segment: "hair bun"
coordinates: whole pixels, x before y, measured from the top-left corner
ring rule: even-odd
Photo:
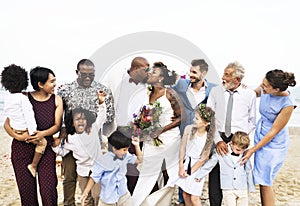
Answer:
[[[158,67],[162,68],[163,67],[167,68],[167,66],[162,62],[155,62],[154,64],[153,62],[153,67]]]
[[[296,84],[294,73],[289,72],[285,72],[285,78],[284,83],[285,83],[289,86],[294,87]]]

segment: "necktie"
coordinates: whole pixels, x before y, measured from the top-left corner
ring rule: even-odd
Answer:
[[[235,92],[237,91],[232,91],[226,90],[230,93],[227,105],[226,115],[225,124],[225,133],[226,137],[229,137],[231,134],[231,122],[232,112],[233,100],[233,96],[234,92]]]

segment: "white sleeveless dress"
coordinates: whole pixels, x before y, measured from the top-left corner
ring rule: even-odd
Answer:
[[[154,146],[152,139],[144,142],[143,151],[143,161],[140,167],[140,173],[139,178],[132,196],[135,206],[140,206],[144,199],[149,195],[155,184],[158,178],[161,171],[161,168],[164,158],[166,162],[166,166],[169,177],[168,183],[170,182],[174,183],[174,182],[178,177],[178,158],[181,140],[179,127],[176,127],[163,133],[159,135],[159,139],[163,141],[163,145],[158,146]],[[166,96],[166,91],[164,95],[156,100],[159,101],[162,108],[162,113],[160,117],[160,123],[162,127],[163,127],[171,123],[171,119],[174,115],[174,111],[171,106],[170,102]]]
[[[189,159],[191,162],[191,167],[199,160],[200,156],[201,153],[204,147],[206,141],[206,137],[207,133],[204,134],[206,135],[200,136],[195,135],[195,136],[191,141],[190,136],[187,141],[185,158],[184,167],[186,171],[188,169]],[[196,173],[195,172],[189,176],[185,178],[179,178],[176,182],[175,184],[182,188],[182,190],[189,194],[197,196],[201,196],[205,179],[204,177],[200,182],[196,182],[194,177]]]

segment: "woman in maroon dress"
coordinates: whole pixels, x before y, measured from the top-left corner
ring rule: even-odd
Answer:
[[[58,198],[56,186],[57,188],[56,163],[55,164],[56,155],[52,150],[51,146],[54,141],[52,135],[56,133],[60,128],[63,110],[62,101],[60,97],[54,94],[54,89],[56,85],[56,80],[54,72],[48,68],[36,67],[30,71],[30,78],[32,86],[35,91],[28,93],[28,97],[33,107],[37,124],[37,133],[33,136],[29,136],[28,134],[18,135],[12,130],[9,124],[9,119],[6,119],[4,127],[8,134],[14,138],[12,142],[11,151],[11,158],[21,199],[21,204],[25,206],[38,206],[37,185],[35,177],[33,177],[27,167],[27,165],[31,163],[35,152],[35,143],[41,140],[41,138],[45,137],[47,141],[47,146],[37,168],[39,188],[43,206],[56,206]]]

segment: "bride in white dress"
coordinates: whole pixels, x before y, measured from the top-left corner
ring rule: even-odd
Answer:
[[[171,89],[165,86],[174,84],[176,80],[176,76],[175,72],[171,72],[161,63],[154,63],[153,71],[148,79],[148,83],[152,85],[152,89],[149,95],[149,104],[159,100],[162,109],[162,113],[159,119],[162,129],[156,135],[162,142],[160,146],[155,146],[153,140],[148,140],[144,142],[143,149],[143,162],[141,165],[139,178],[132,196],[135,205],[139,206],[151,192],[156,183],[161,172],[163,162],[165,159],[166,169],[169,177],[168,182],[173,182],[178,176],[178,158],[180,146],[180,140],[181,142],[179,127],[181,120],[181,103],[175,92]]]

